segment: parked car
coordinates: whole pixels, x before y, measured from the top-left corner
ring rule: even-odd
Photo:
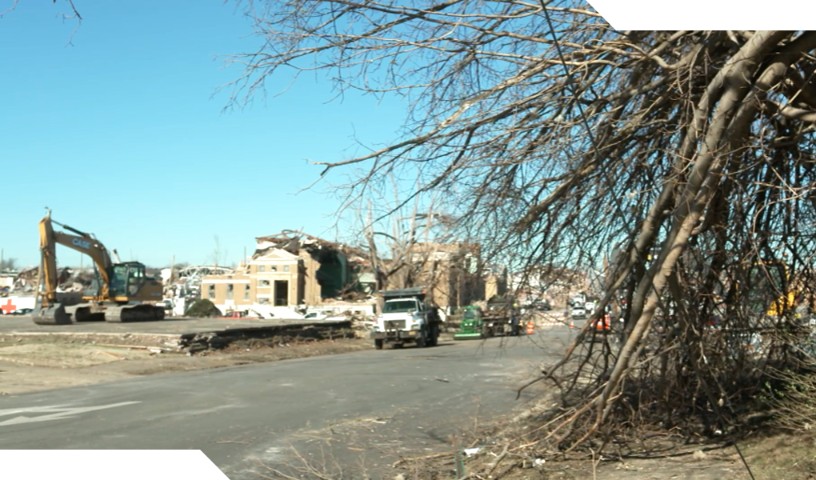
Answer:
[[[574,319],[583,319],[587,317],[587,312],[584,306],[580,305],[581,306],[576,306],[572,308],[571,313],[571,317]]]

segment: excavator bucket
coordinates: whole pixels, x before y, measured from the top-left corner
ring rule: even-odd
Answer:
[[[35,324],[44,325],[59,325],[70,324],[72,323],[70,315],[67,313],[63,304],[58,303],[53,306],[46,308],[36,307],[32,313],[32,318]]]

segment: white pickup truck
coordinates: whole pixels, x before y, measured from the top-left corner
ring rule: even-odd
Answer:
[[[435,307],[430,306],[425,303],[426,294],[424,289],[418,288],[407,288],[409,289],[390,290],[381,292],[384,300],[382,310],[377,317],[377,321],[370,336],[374,341],[375,349],[382,349],[385,343],[389,343],[396,347],[400,347],[407,343],[415,343],[417,347],[436,346],[440,330],[441,320]]]

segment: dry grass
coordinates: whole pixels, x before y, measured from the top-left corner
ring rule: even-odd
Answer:
[[[762,479],[811,480],[816,479],[816,436],[811,432],[800,432],[798,433],[779,433],[769,436],[759,437],[747,440],[743,448],[753,475],[757,480]]]

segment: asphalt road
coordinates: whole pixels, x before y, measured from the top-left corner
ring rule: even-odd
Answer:
[[[363,473],[378,479],[400,455],[417,456],[451,449],[463,432],[501,416],[519,414],[542,390],[530,389],[516,399],[516,389],[536,374],[542,361],[562,354],[570,333],[561,326],[527,337],[444,343],[437,347],[393,349],[299,359],[216,370],[160,375],[113,383],[0,398],[0,449],[200,449],[232,480],[275,478],[275,472],[311,467],[329,473],[331,477],[358,478]]]

